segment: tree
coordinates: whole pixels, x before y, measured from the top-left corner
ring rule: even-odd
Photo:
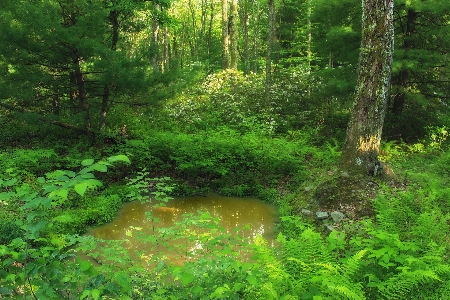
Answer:
[[[229,21],[230,41],[230,56],[231,54],[230,63],[230,68],[235,69],[237,69],[238,59],[238,32],[237,28],[238,12],[238,1],[236,0],[231,0],[231,12]]]
[[[276,33],[276,25],[275,4],[274,0],[268,0],[268,26],[267,41],[266,64],[266,74],[265,91],[266,105],[269,105],[270,101],[270,93],[272,82],[272,54],[275,43]]]
[[[229,66],[229,31],[228,26],[229,28],[228,19],[228,1],[226,0],[222,0],[222,53],[222,65],[223,69],[227,69]]]
[[[396,46],[392,77],[391,101],[388,103],[387,120],[384,133],[391,138],[415,139],[426,134],[425,127],[432,125],[441,125],[440,116],[447,115],[448,107],[445,103],[449,97],[448,93],[450,84],[448,75],[450,71],[448,61],[448,54],[450,50],[449,30],[450,12],[450,2],[444,2],[435,0],[425,2],[421,1],[397,1],[395,9],[395,18]]]
[[[353,170],[370,175],[377,175],[382,173],[382,167],[378,157],[382,131],[389,92],[394,48],[393,0],[363,0],[362,31],[362,37],[354,105],[347,131],[342,158],[342,162],[345,169]]]

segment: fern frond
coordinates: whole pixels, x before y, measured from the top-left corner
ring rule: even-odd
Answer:
[[[368,250],[364,249],[359,251],[354,255],[347,260],[341,267],[342,271],[342,276],[350,280],[351,276],[355,275],[358,271],[361,265],[361,263],[362,259]]]
[[[412,272],[404,272],[396,275],[388,279],[385,283],[385,287],[381,289],[381,294],[387,299],[405,299],[411,295],[412,289],[420,285],[422,285],[441,281],[440,277],[432,270],[416,270]]]
[[[331,293],[333,294],[337,294],[343,296],[347,299],[358,300],[362,300],[366,299],[362,291],[361,286],[360,284],[354,284],[351,289],[349,286],[345,285],[329,285],[327,286]]]

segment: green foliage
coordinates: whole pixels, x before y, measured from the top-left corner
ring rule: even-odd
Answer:
[[[199,134],[174,134],[166,132],[156,132],[142,140],[129,140],[122,149],[138,165],[143,165],[156,171],[174,175],[186,179],[188,183],[201,187],[207,186],[217,189],[222,188],[224,192],[244,195],[257,194],[259,186],[274,186],[281,180],[285,178],[294,178],[300,181],[305,177],[303,160],[310,147],[303,141],[288,141],[282,138],[268,138],[252,133],[242,135],[230,129],[224,128],[220,131],[212,131]]]

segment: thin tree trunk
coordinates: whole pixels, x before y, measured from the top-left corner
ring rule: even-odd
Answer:
[[[167,26],[165,26],[164,29],[163,47],[162,64],[163,72],[167,72],[169,69],[170,65],[170,37],[169,30]]]
[[[75,78],[76,79],[78,99],[80,104],[80,106],[85,113],[84,122],[84,127],[86,131],[89,140],[92,142],[93,136],[91,130],[91,120],[89,107],[85,82],[83,74],[81,70],[80,61],[79,56],[74,56],[72,60],[73,61]]]
[[[382,131],[389,92],[394,46],[393,10],[394,0],[363,0],[363,11],[362,22],[363,26],[358,75],[355,96],[355,102],[348,128],[342,156],[342,162],[345,169],[369,175],[377,175],[382,173],[382,167],[378,157]]]
[[[308,5],[307,10],[307,30],[308,34],[307,45],[307,54],[308,70],[308,74],[311,70],[312,54],[312,24],[311,20],[312,10],[312,5],[311,0],[308,0],[307,5]]]
[[[160,25],[158,20],[154,19],[152,23],[152,52],[153,56],[152,57],[153,71],[156,72],[160,72],[160,63],[159,50],[160,52],[159,45],[159,35]],[[158,11],[159,9],[159,5],[155,3],[155,10]]]
[[[192,2],[192,0],[188,0],[188,7],[190,12],[191,24],[190,28],[191,28],[192,35],[189,41],[191,52],[191,61],[198,61],[198,44],[199,36],[197,35],[201,35],[201,31],[199,34],[197,31],[196,14],[196,10],[195,3]]]
[[[215,1],[211,0],[210,5],[210,15],[208,28],[207,39],[207,54],[208,60],[211,60],[211,42],[212,32],[214,17],[214,2]]]
[[[230,53],[231,55],[230,68],[235,69],[237,69],[238,59],[238,34],[237,25],[238,15],[237,0],[231,0],[231,11],[230,18],[229,22],[230,22],[229,26],[230,30]]]
[[[112,38],[111,45],[110,49],[113,51],[116,51],[119,37],[119,21],[118,19],[119,13],[117,10],[114,10],[110,11],[110,19],[112,26]],[[110,86],[107,84],[105,84],[104,87],[101,107],[100,130],[104,130],[106,126],[106,118],[108,110],[110,91]]]
[[[227,0],[222,0],[222,65],[223,69],[228,69],[229,65],[229,46],[228,17],[228,5]]]
[[[250,67],[249,62],[250,58],[249,51],[249,17],[248,4],[248,0],[245,0],[240,2],[241,4],[239,12],[240,20],[242,31],[243,42],[242,51],[242,59],[244,67],[244,74],[248,74],[250,71]]]
[[[396,115],[402,115],[405,99],[405,90],[407,89],[409,76],[409,71],[406,67],[401,69],[395,83],[399,86],[399,91],[394,95],[392,108],[392,112]],[[408,9],[407,13],[406,24],[404,35],[403,43],[401,47],[406,53],[413,48],[414,44],[411,38],[415,31],[415,25],[418,13],[412,9]],[[407,54],[405,58],[407,59]]]
[[[253,72],[256,74],[258,71],[258,61],[259,45],[258,40],[259,42],[258,35],[258,29],[260,17],[259,10],[259,1],[253,1],[252,4],[252,9],[253,29],[253,59],[252,57],[253,65]]]
[[[270,105],[270,94],[272,82],[272,53],[274,45],[276,31],[275,30],[276,17],[275,14],[275,5],[274,0],[269,0],[268,3],[269,18],[268,31],[267,42],[266,65],[266,73],[265,90],[266,106]]]

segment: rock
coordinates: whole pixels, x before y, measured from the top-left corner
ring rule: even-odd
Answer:
[[[341,221],[345,218],[345,215],[342,213],[338,211],[334,211],[330,213],[331,217],[332,218],[334,223],[337,223]]]
[[[350,177],[350,176],[347,172],[343,171],[341,174],[341,177],[346,178]]]
[[[328,230],[330,232],[334,230],[334,227],[332,225],[326,224],[325,226],[326,230]]]
[[[317,211],[316,214],[317,219],[322,220],[322,219],[326,219],[330,216],[329,215],[327,212]]]
[[[312,190],[314,188],[310,186],[308,186],[303,189],[307,192],[308,192]]]
[[[301,212],[302,214],[308,216],[312,215],[312,212],[311,211],[306,209],[302,209]]]

